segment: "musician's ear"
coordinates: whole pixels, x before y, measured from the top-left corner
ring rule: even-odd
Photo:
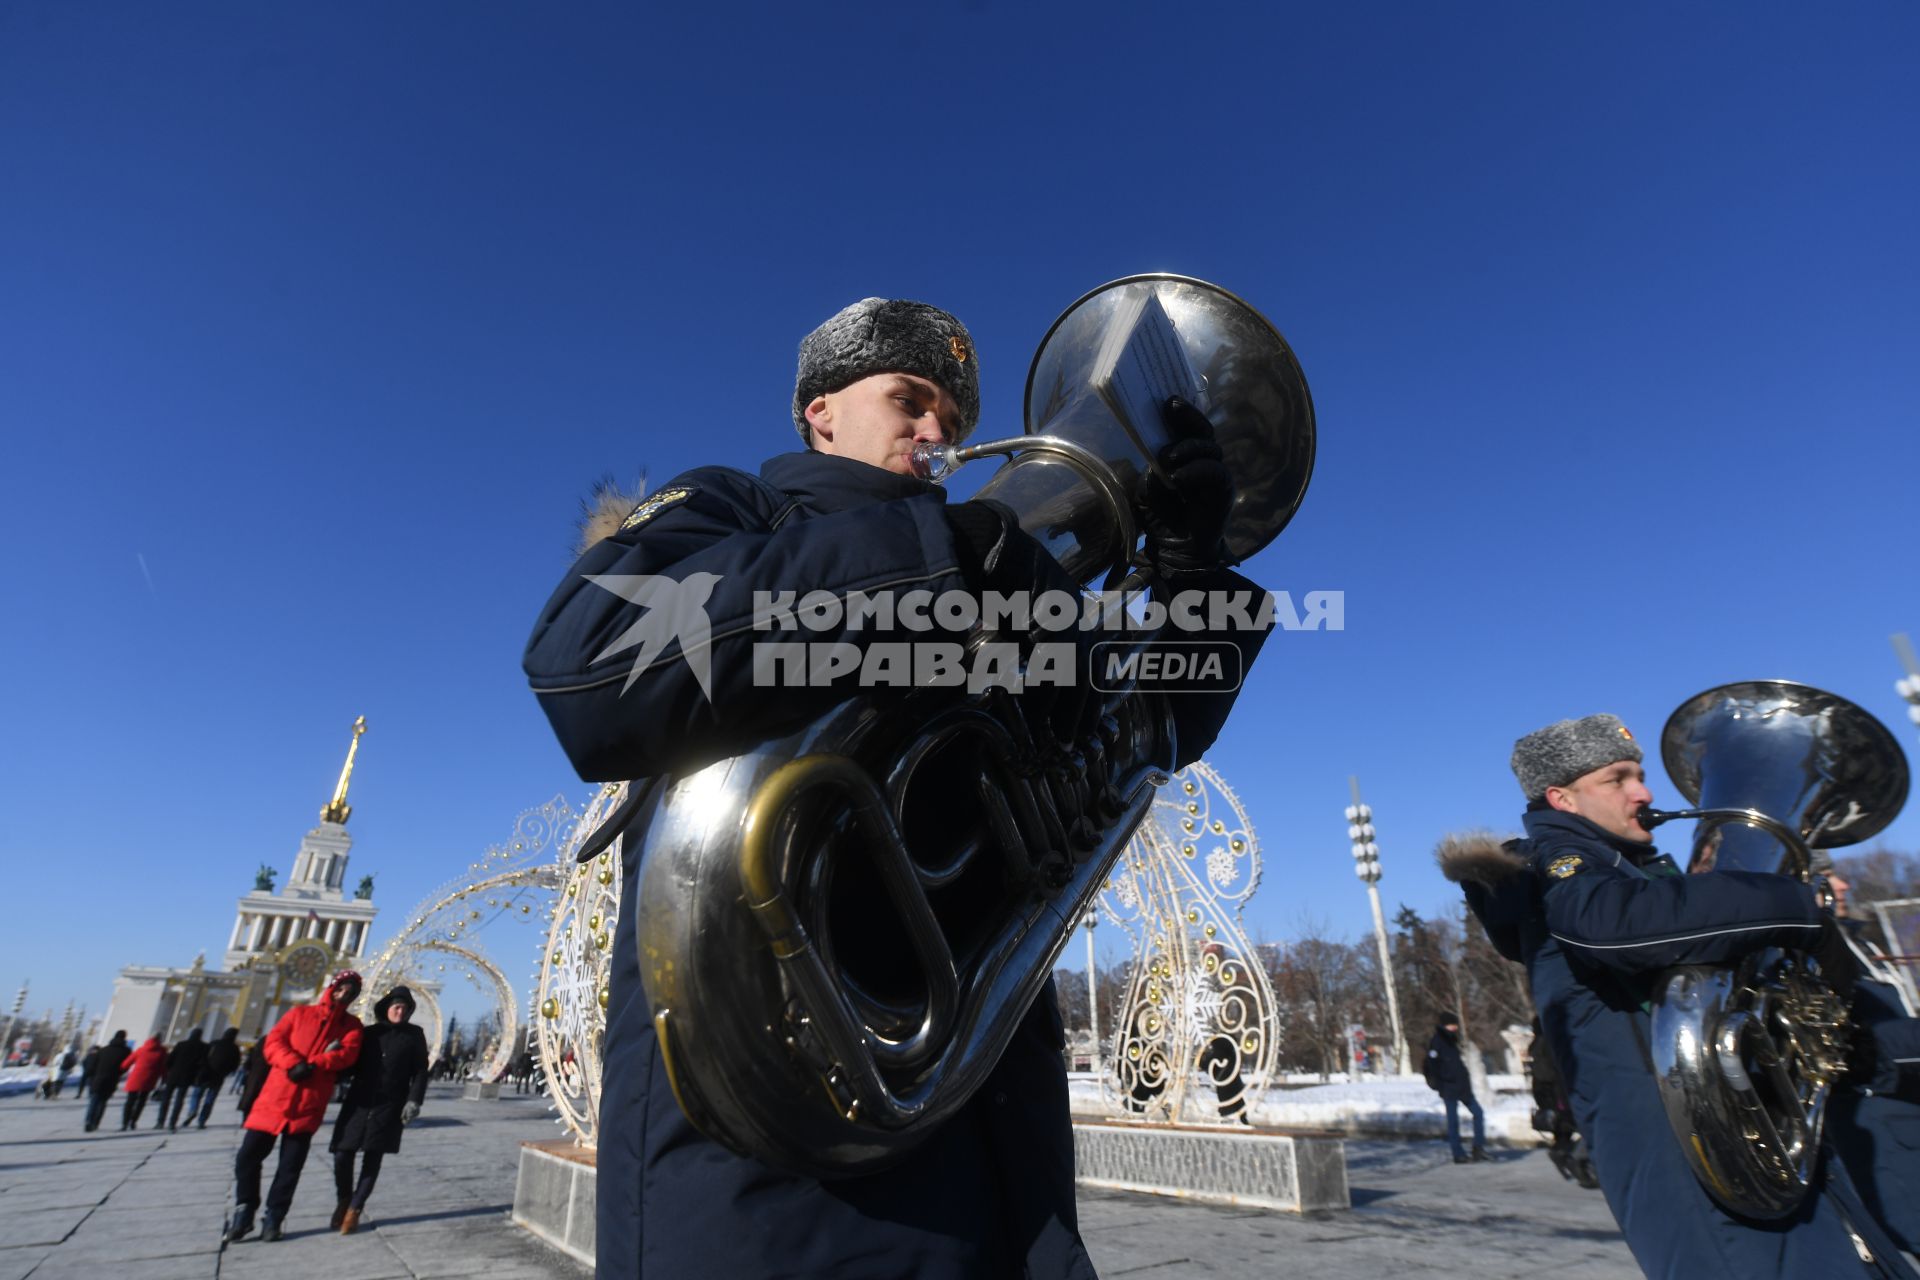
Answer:
[[[815,397],[805,408],[804,415],[810,430],[810,445],[822,440],[830,444],[833,438],[833,427],[831,410],[825,393]]]
[[[1555,786],[1547,788],[1543,797],[1549,806],[1557,811],[1578,813],[1576,805],[1567,789]]]

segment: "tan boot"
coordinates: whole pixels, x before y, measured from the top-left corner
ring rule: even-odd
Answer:
[[[361,1217],[361,1211],[353,1208],[348,1208],[342,1217],[339,1230],[341,1235],[350,1235],[356,1233]]]
[[[350,1210],[350,1200],[343,1199],[338,1201],[330,1219],[329,1229],[336,1231],[340,1229],[347,1214]]]

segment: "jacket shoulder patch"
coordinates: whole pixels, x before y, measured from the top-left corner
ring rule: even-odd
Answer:
[[[1565,879],[1584,869],[1585,863],[1584,858],[1578,854],[1566,854],[1553,859],[1546,868],[1546,874],[1553,879]]]
[[[696,490],[691,487],[675,487],[658,492],[640,503],[626,518],[620,527],[622,532],[629,531],[649,521],[663,510],[692,496]]]

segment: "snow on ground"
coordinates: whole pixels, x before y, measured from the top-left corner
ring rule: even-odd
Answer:
[[[1445,1116],[1441,1101],[1421,1077],[1361,1077],[1356,1081],[1337,1075],[1323,1082],[1319,1076],[1289,1077],[1263,1094],[1252,1115],[1257,1127],[1330,1130],[1357,1136],[1432,1138],[1445,1136]],[[1539,1140],[1530,1123],[1532,1101],[1523,1076],[1488,1075],[1490,1097],[1479,1098],[1485,1111],[1488,1139],[1530,1146]],[[1070,1074],[1070,1101],[1076,1116],[1090,1117],[1110,1113],[1101,1097],[1099,1082],[1091,1073]],[[1189,1092],[1189,1117],[1201,1120],[1214,1092],[1202,1079]],[[1470,1121],[1463,1110],[1461,1117],[1464,1132]]]
[[[32,1092],[46,1077],[47,1071],[46,1067],[31,1066],[0,1069],[0,1096]],[[70,1090],[77,1077],[77,1072],[69,1075],[68,1084]]]

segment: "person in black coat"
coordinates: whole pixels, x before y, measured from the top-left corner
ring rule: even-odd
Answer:
[[[202,1028],[194,1027],[185,1040],[175,1046],[168,1057],[165,1080],[168,1092],[156,1121],[156,1129],[164,1122],[169,1131],[177,1130],[180,1115],[187,1101],[189,1089],[196,1085],[206,1062],[210,1047],[204,1041]]]
[[[204,1129],[223,1084],[238,1069],[241,1059],[237,1027],[229,1027],[207,1050],[205,1062],[199,1073],[186,1113],[186,1121]]]
[[[635,801],[660,781],[790,732],[865,692],[897,713],[909,689],[862,690],[851,683],[755,682],[764,654],[752,624],[757,593],[902,594],[905,617],[915,594],[1014,595],[1079,587],[1004,505],[956,500],[912,470],[915,444],[961,443],[979,420],[979,389],[972,341],[957,318],[922,303],[872,298],[842,310],[804,340],[791,414],[803,447],[748,472],[712,465],[681,474],[646,500],[596,512],[583,552],[541,613],[522,665],[573,767],[583,779],[631,781]],[[881,1174],[825,1179],[784,1171],[728,1150],[696,1128],[676,1103],[642,977],[636,929],[623,923],[613,944],[600,1117],[596,1263],[601,1277],[765,1276],[1087,1279],[1094,1272],[1077,1228],[1073,1146],[1061,1023],[1051,982],[1045,984],[978,1091],[918,1148]],[[1165,591],[1263,593],[1223,565],[1233,483],[1204,414],[1177,400],[1163,409],[1171,444],[1140,495],[1144,553]],[[1084,681],[1037,682],[1021,699],[1035,754],[1066,770],[1083,769],[1064,745],[1090,742],[1099,705]],[[867,655],[967,640],[969,625],[932,616],[932,631],[869,619],[807,631],[813,650],[832,642]],[[1175,766],[1200,758],[1226,721],[1231,691],[1168,697],[1176,728]],[[639,851],[647,834],[638,818],[622,834],[623,910],[641,915]],[[1267,632],[1258,624],[1211,633],[1249,666]],[[694,635],[659,636],[658,629],[701,612],[709,622]],[[648,603],[620,594],[619,584],[650,584]]]
[[[98,1047],[91,1056],[92,1064],[86,1073],[90,1097],[84,1125],[86,1132],[97,1130],[111,1098],[116,1091],[133,1051],[124,1029],[115,1032],[108,1043]]]
[[[1488,1160],[1485,1150],[1484,1111],[1473,1094],[1470,1075],[1460,1051],[1460,1029],[1458,1015],[1448,1011],[1438,1015],[1435,1033],[1430,1041],[1422,1071],[1429,1086],[1439,1093],[1445,1106],[1448,1138],[1454,1164]],[[1473,1121],[1473,1143],[1470,1155],[1462,1148],[1458,1110],[1462,1104],[1468,1109]]]
[[[373,1021],[364,1031],[359,1058],[350,1075],[347,1092],[338,1114],[329,1149],[334,1155],[334,1171],[338,1202],[330,1225],[344,1235],[355,1231],[381,1170],[384,1156],[400,1150],[402,1129],[418,1116],[428,1081],[428,1049],[423,1031],[409,1022],[417,1005],[408,986],[397,986],[376,1004]],[[363,1157],[357,1183],[354,1169],[356,1153]]]
[[[1551,1138],[1550,1160],[1565,1179],[1578,1182],[1583,1188],[1596,1189],[1599,1184],[1586,1151],[1586,1139],[1577,1133],[1562,1079],[1539,1019],[1533,1019],[1533,1036],[1528,1052],[1534,1108],[1533,1128]]]

